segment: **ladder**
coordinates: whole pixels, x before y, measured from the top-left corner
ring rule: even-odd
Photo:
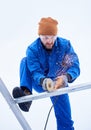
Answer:
[[[91,83],[85,83],[72,86],[64,88],[62,88],[52,92],[45,92],[38,94],[37,94],[26,96],[21,97],[16,99],[12,98],[12,97],[9,92],[7,88],[1,78],[0,79],[0,91],[3,96],[10,107],[12,111],[16,117],[20,124],[23,129],[24,130],[32,130],[30,126],[25,119],[20,110],[18,106],[17,107],[17,103],[20,103],[29,101],[36,100],[49,97],[56,96],[68,93],[79,91],[89,89],[91,89]]]

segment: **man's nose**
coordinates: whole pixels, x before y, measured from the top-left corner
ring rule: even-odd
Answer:
[[[52,41],[49,37],[47,40],[48,43],[51,43]]]

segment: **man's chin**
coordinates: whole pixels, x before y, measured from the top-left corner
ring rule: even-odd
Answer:
[[[53,46],[45,46],[45,48],[50,50],[50,48],[51,50]]]
[[[50,47],[45,47],[45,49],[50,51],[51,49],[52,51],[52,47],[48,48]]]

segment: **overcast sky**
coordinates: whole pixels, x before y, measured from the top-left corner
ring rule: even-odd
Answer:
[[[32,42],[38,37],[37,32],[38,23],[41,17],[52,17],[58,20],[59,24],[58,26],[59,30],[58,35],[65,38],[70,40],[79,57],[80,61],[81,70],[81,74],[80,76],[72,85],[91,82],[91,63],[90,59],[91,53],[91,17],[91,4],[90,0],[54,0],[44,0],[46,1],[40,0],[4,0],[2,1],[0,0],[0,76],[9,90],[10,94],[12,94],[12,90],[15,86],[19,86],[19,66],[21,58],[25,56],[27,46]],[[91,90],[84,90],[84,91],[72,93],[68,96],[70,96],[71,105],[72,109],[72,116],[75,123],[75,130],[90,130],[91,128]],[[29,113],[25,113],[23,111],[22,113],[30,125],[33,130],[43,130],[47,116],[49,110],[52,104],[51,103],[48,97],[47,99],[45,99],[34,101],[32,105]],[[10,130],[8,129],[17,130],[22,130],[22,128],[13,114],[11,110],[5,101],[1,94],[0,95],[0,129],[3,130]],[[49,120],[47,128],[47,130],[56,130],[56,121],[55,119],[53,109],[52,111]]]

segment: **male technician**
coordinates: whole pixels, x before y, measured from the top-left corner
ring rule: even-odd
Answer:
[[[80,74],[79,61],[78,57],[73,48],[69,40],[62,38],[57,36],[58,30],[57,26],[58,24],[57,20],[54,19],[50,17],[46,17],[48,18],[41,18],[40,23],[39,21],[38,33],[39,37],[32,43],[28,46],[26,53],[26,57],[25,57],[21,60],[20,69],[20,87],[15,87],[13,90],[13,97],[15,98],[23,96],[32,94],[32,89],[34,89],[38,92],[42,92],[47,91],[52,92],[50,91],[55,91],[60,88],[67,87],[68,87],[68,83],[72,83]],[[50,97],[51,101],[54,106],[54,111],[57,123],[57,130],[74,130],[73,123],[74,123],[71,116],[71,110],[70,105],[69,98],[68,94],[58,96]],[[19,107],[24,111],[29,111],[30,106],[32,102],[28,102],[24,103],[19,103]]]

